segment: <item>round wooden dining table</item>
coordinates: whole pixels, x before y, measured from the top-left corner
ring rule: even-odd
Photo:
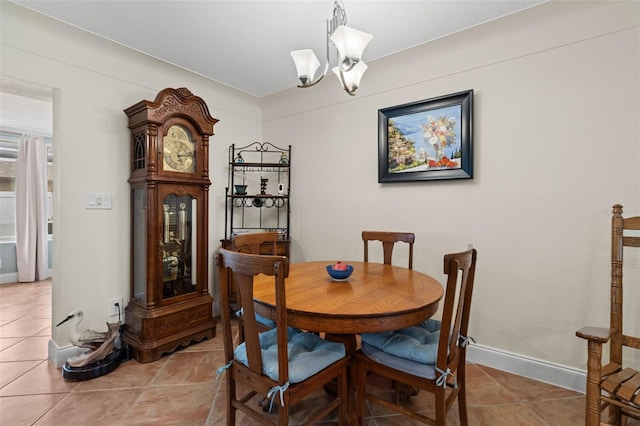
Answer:
[[[285,281],[288,325],[309,331],[324,332],[327,339],[343,342],[349,354],[356,350],[356,334],[395,330],[417,324],[429,318],[437,311],[439,302],[443,295],[443,287],[436,279],[426,274],[402,267],[370,262],[345,262],[353,266],[353,273],[346,281],[335,281],[327,274],[326,267],[336,261],[314,261],[290,264],[288,276]],[[274,277],[259,275],[254,280],[254,305],[257,313],[271,319],[275,313]]]

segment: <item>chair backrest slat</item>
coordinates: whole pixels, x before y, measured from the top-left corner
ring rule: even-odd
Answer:
[[[378,241],[382,242],[383,250],[383,262],[386,264],[391,265],[394,246],[396,242],[400,242],[409,243],[408,269],[412,269],[413,265],[413,247],[415,240],[415,234],[407,232],[374,231],[373,231],[362,231],[362,237],[364,245],[364,261],[368,263],[369,259],[368,241]]]
[[[632,217],[624,218],[623,225],[624,229],[635,230],[640,230],[640,216],[635,216],[637,217]]]
[[[640,247],[640,237],[637,237],[623,236],[623,246],[630,247]]]

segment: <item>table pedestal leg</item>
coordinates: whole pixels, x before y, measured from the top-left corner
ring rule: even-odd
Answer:
[[[339,334],[325,333],[325,339],[331,341],[342,343],[345,345],[346,352],[347,356],[352,356],[357,349],[357,345],[356,336],[352,334]]]

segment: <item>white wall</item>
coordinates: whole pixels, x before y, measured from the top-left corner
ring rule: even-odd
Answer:
[[[224,188],[226,184],[227,149],[231,143],[259,140],[261,133],[261,113],[255,98],[37,14],[7,1],[1,1],[1,77],[17,86],[35,84],[54,88],[54,183],[54,232],[55,236],[52,316],[54,325],[73,309],[80,308],[86,313],[83,327],[100,330],[106,329],[108,302],[114,297],[129,297],[130,253],[129,148],[130,138],[124,109],[144,99],[153,100],[158,92],[167,87],[186,87],[205,100],[212,115],[220,120],[211,139],[210,162],[210,175],[213,182],[210,191],[210,254],[215,251],[224,235]],[[113,208],[109,210],[84,210],[84,199],[87,192],[111,193]],[[60,347],[68,345],[67,329],[59,330],[53,327],[52,340]],[[213,277],[213,264],[209,273]]]
[[[362,229],[416,232],[415,268],[442,279],[442,255],[447,252],[463,250],[471,242],[479,252],[470,334],[483,346],[581,369],[586,367],[586,343],[574,336],[582,325],[608,325],[609,242],[611,205],[621,203],[629,213],[640,214],[640,2],[552,2],[371,63],[355,98],[340,91],[338,81],[331,75],[313,89],[294,89],[263,99],[264,139],[292,147],[293,261],[324,259],[362,259]],[[468,89],[474,89],[474,180],[377,184],[377,110]],[[627,290],[627,331],[640,333],[640,288]],[[626,272],[627,279],[638,281],[638,263]]]

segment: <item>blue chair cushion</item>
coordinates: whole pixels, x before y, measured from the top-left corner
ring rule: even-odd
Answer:
[[[341,343],[327,341],[314,334],[302,331],[295,328],[287,327],[288,339],[289,382],[293,384],[301,382],[319,372],[335,362],[346,356],[345,346]],[[277,327],[259,334],[263,366],[263,373],[275,381],[279,381],[278,370]],[[246,350],[246,344],[242,343],[234,351],[235,359],[248,367],[248,360]]]
[[[276,327],[276,323],[272,320],[261,315],[257,313],[256,312],[255,317],[257,322],[262,324],[269,328],[274,328]]]
[[[269,328],[274,328],[276,325],[275,321],[272,320],[261,315],[257,313],[255,313],[255,317],[257,322],[264,325]],[[235,314],[238,318],[244,314],[244,310],[245,309],[241,308],[239,310],[235,312]]]
[[[440,330],[441,324],[439,320],[429,319],[420,324],[402,329],[388,332],[362,334],[363,350],[365,344],[369,347],[375,348],[385,353],[414,362],[424,364],[435,364],[437,356],[438,343],[440,335]]]
[[[425,364],[389,354],[373,346],[367,344],[363,342],[361,346],[362,352],[370,358],[379,363],[403,372],[416,376],[432,380],[435,379],[435,364]]]

